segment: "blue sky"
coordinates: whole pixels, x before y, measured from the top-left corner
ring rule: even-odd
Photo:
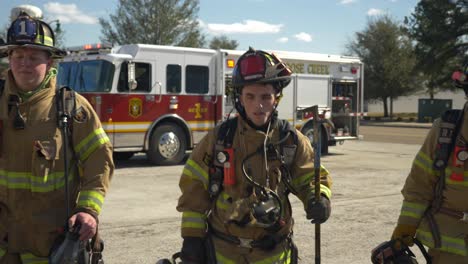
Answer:
[[[342,54],[345,50],[345,45],[353,38],[355,32],[362,31],[370,18],[383,14],[388,14],[398,21],[402,21],[404,17],[410,15],[419,0],[270,0],[200,0],[200,7],[198,18],[209,41],[215,35],[223,34],[239,42],[238,49],[244,50],[251,46],[260,49],[296,51],[333,54]],[[32,0],[19,1],[15,0],[0,0],[0,25],[3,29],[9,22],[11,8],[19,5],[26,4],[34,5],[41,8],[46,22],[59,19],[65,32],[65,46],[77,46],[89,43],[100,43],[101,29],[98,21],[98,17],[109,18],[109,14],[114,13],[117,6],[117,0],[84,0],[78,1],[58,0],[54,1]]]

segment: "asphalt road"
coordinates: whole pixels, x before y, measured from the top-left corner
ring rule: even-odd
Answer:
[[[333,178],[332,216],[322,227],[321,259],[323,264],[354,263],[370,263],[370,250],[381,242],[388,240],[395,225],[401,204],[402,198],[400,192],[414,156],[420,147],[419,143],[397,143],[400,137],[414,133],[414,142],[419,142],[422,130],[408,129],[385,129],[366,127],[361,127],[365,140],[347,142],[343,145],[330,148],[330,155],[323,157],[322,162],[330,171]],[[148,165],[143,156],[139,155],[126,162],[119,162],[102,212],[100,229],[106,244],[104,254],[106,263],[112,264],[145,263],[155,263],[158,259],[167,257],[180,249],[182,241],[180,237],[180,214],[175,209],[179,194],[178,181],[183,166],[154,167]],[[295,197],[291,196],[295,220],[295,241],[299,249],[300,263],[314,263],[314,226],[306,220],[302,204]],[[392,137],[395,143],[381,142]]]
[[[414,128],[404,127],[376,126],[372,126],[360,126],[360,134],[363,135],[363,141],[382,142],[392,143],[415,144],[422,144],[430,128]]]

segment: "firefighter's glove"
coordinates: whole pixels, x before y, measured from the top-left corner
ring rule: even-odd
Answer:
[[[400,250],[402,247],[402,243],[408,247],[413,246],[414,244],[414,238],[416,233],[417,227],[412,225],[400,224],[398,224],[394,230],[391,239],[396,241],[394,245],[395,249]]]
[[[204,264],[205,262],[205,252],[204,239],[200,237],[184,237],[183,244],[181,252],[181,259],[183,264]]]
[[[316,201],[315,197],[312,197],[308,200],[306,212],[307,214],[307,219],[312,219],[312,223],[316,224],[320,224],[325,222],[329,218],[331,211],[331,207],[330,200],[326,197],[322,195],[321,195],[319,201]]]

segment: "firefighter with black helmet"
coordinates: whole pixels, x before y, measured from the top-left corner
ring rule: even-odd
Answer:
[[[432,258],[432,263],[468,263],[468,183],[468,103],[465,103],[464,110],[449,110],[436,120],[427,136],[425,141],[415,158],[410,172],[403,187],[402,192],[404,198],[397,225],[392,234],[392,239],[405,246],[412,246],[416,238],[429,248],[429,254]],[[455,86],[464,90],[468,97],[468,60],[461,70],[453,73],[452,78]]]
[[[286,121],[277,118],[276,110],[284,88],[291,82],[291,70],[273,54],[251,48],[238,59],[234,68],[232,78],[234,104],[240,116],[225,121],[207,134],[193,151],[186,163],[179,184],[182,192],[176,209],[182,213],[181,235],[184,239],[181,254],[184,263],[297,263],[297,249],[292,240],[293,222],[291,208],[287,195],[293,193],[303,202],[307,217],[314,223],[324,223],[330,215],[331,180],[328,171],[321,167],[321,198],[317,202],[314,198],[314,154],[309,140]]]
[[[0,263],[4,264],[49,263],[49,254],[54,243],[63,233],[66,221],[69,227],[80,225],[79,240],[86,241],[90,239],[97,233],[97,222],[114,168],[111,144],[95,112],[85,98],[76,93],[69,137],[64,137],[58,125],[58,110],[56,102],[56,77],[57,71],[53,66],[53,59],[63,57],[66,53],[55,46],[55,37],[51,27],[36,16],[25,12],[21,12],[12,22],[8,30],[6,43],[0,46],[0,55],[8,58],[10,68],[6,77],[6,83],[0,90]],[[70,203],[66,206],[65,185],[68,190]],[[67,215],[67,207],[71,208],[71,214]],[[69,169],[65,173],[66,164],[70,164]]]

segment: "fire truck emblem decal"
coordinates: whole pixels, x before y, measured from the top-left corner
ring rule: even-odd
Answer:
[[[142,115],[142,100],[139,98],[131,98],[129,101],[129,115],[134,118],[137,118]]]
[[[206,108],[201,108],[201,104],[200,103],[196,103],[193,108],[189,108],[189,112],[191,113],[195,113],[194,119],[201,119],[203,117],[202,114],[203,113],[205,113],[209,110]]]

